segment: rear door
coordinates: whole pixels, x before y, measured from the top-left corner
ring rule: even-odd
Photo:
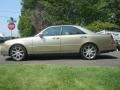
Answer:
[[[64,53],[74,53],[79,52],[80,46],[81,41],[82,43],[82,39],[79,37],[84,34],[86,34],[84,32],[77,28],[72,26],[62,26],[61,41],[61,52]]]

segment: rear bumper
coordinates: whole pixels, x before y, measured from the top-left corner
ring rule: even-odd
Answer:
[[[114,50],[108,50],[102,51],[99,53],[104,53],[116,51],[116,49],[112,49]]]
[[[100,53],[104,53],[116,51],[117,49],[117,48],[116,44],[110,44],[106,46],[99,51]]]

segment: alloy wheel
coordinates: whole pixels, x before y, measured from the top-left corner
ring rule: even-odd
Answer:
[[[81,51],[82,57],[86,59],[89,59],[90,60],[95,58],[97,53],[97,47],[96,49],[95,45],[91,44],[87,44],[85,45],[84,45]]]
[[[24,47],[20,45],[15,45],[11,48],[10,53],[11,56],[14,60],[19,61],[25,58],[25,54],[26,54]]]

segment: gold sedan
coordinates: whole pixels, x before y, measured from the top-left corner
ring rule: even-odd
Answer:
[[[60,25],[56,26],[52,26],[45,29],[35,36],[33,37],[23,38],[11,40],[6,41],[1,47],[1,51],[0,49],[2,55],[8,55],[12,57],[13,59],[18,61],[21,60],[25,59],[28,55],[35,54],[45,54],[54,53],[52,54],[59,53],[79,53],[84,59],[88,59],[91,60],[96,58],[96,57],[99,53],[103,53],[113,51],[117,50],[116,49],[116,45],[112,37],[113,36],[107,35],[102,35],[96,34],[90,31],[79,26],[71,25]]]

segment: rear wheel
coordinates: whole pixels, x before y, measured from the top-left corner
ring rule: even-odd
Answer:
[[[86,44],[81,48],[80,52],[81,56],[85,59],[91,60],[96,58],[97,52],[97,47],[93,44]]]
[[[18,61],[23,60],[26,56],[27,55],[26,50],[22,45],[15,45],[11,47],[10,51],[10,55],[14,60]]]

